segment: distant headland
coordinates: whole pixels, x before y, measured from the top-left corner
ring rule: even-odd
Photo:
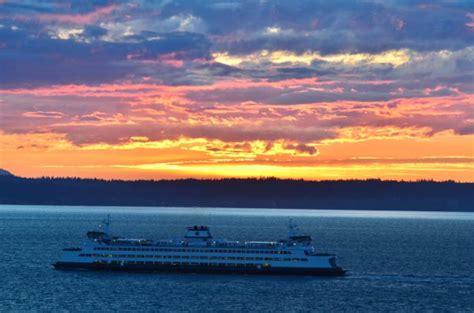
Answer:
[[[253,179],[210,179],[144,180],[130,181],[69,178],[24,178],[15,176],[4,170],[0,170],[0,204],[47,205],[143,206],[224,207],[255,208],[294,208],[317,209],[380,210],[456,211],[474,212],[474,183],[419,181],[415,182],[385,181],[376,179],[362,180],[312,181],[269,178]]]

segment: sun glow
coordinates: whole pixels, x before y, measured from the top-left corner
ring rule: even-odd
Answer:
[[[281,50],[273,51],[263,50],[256,53],[245,55],[232,55],[227,52],[213,53],[214,61],[231,66],[241,66],[245,67],[248,64],[267,62],[274,64],[282,64],[287,63],[295,65],[302,65],[309,66],[315,61],[321,61],[333,63],[340,63],[352,66],[356,66],[360,64],[387,64],[398,67],[410,61],[412,53],[405,49],[400,50],[389,50],[378,54],[358,53],[335,54],[323,55],[317,52],[308,51],[301,54],[297,54],[293,52]]]

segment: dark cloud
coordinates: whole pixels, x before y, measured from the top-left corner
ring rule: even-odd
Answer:
[[[336,137],[336,132],[330,130],[326,130],[315,128],[308,128],[304,129],[296,127],[267,127],[263,129],[255,126],[244,126],[240,125],[233,127],[229,127],[217,125],[198,125],[194,126],[186,125],[164,125],[160,123],[150,123],[152,124],[131,125],[91,126],[65,125],[52,128],[56,132],[66,134],[68,139],[73,143],[78,145],[100,143],[116,144],[126,142],[133,136],[145,136],[152,140],[162,140],[166,139],[173,140],[183,137],[192,138],[198,138],[217,139],[226,142],[236,142],[260,140],[267,141],[285,140],[307,142],[313,142]]]
[[[313,146],[309,146],[305,144],[288,144],[283,147],[286,149],[294,150],[299,153],[303,153],[311,155],[315,155],[317,153],[317,149]]]
[[[140,63],[136,61],[157,60],[160,55],[173,53],[177,59],[188,60],[209,58],[209,43],[204,35],[182,32],[159,34],[160,40],[146,40],[128,43],[104,42],[100,41],[88,42],[72,40],[53,39],[45,35],[33,36],[26,31],[14,30],[3,27],[0,31],[0,43],[3,47],[0,51],[0,63],[2,74],[0,78],[0,85],[7,87],[27,85],[70,84],[96,84],[128,78],[129,79],[146,74],[148,68],[154,65]],[[85,33],[81,34],[81,38],[95,38],[104,32],[103,28],[93,27],[85,27]],[[159,70],[163,65],[157,62],[154,70]]]
[[[468,1],[434,3],[439,9],[431,9],[404,2],[388,2],[306,1],[270,1],[266,2],[242,1],[235,5],[216,6],[216,3],[183,0],[168,3],[161,9],[164,18],[180,14],[191,14],[200,18],[206,22],[210,34],[230,38],[215,45],[215,49],[243,54],[263,50],[288,50],[300,53],[308,50],[319,51],[324,54],[348,52],[366,52],[373,53],[393,49],[407,48],[419,51],[430,51],[444,49],[454,50],[463,48],[472,44],[473,34],[465,25],[467,21],[466,13],[473,10],[474,5]],[[266,27],[280,27],[283,32],[277,35],[270,35],[263,33]],[[286,34],[284,30],[292,30]]]
[[[366,78],[371,75],[380,78],[394,76],[398,72],[388,65],[350,67],[317,61],[307,67],[288,64],[260,66],[243,69],[212,62],[211,52],[227,52],[232,55],[247,54],[263,50],[286,50],[297,54],[315,50],[322,54],[353,53],[377,53],[392,49],[406,49],[427,53],[431,51],[459,51],[473,44],[474,32],[466,25],[470,20],[466,13],[474,11],[474,5],[471,1],[434,2],[429,5],[400,1],[383,2],[379,1],[290,1],[217,1],[209,2],[180,0],[174,1],[125,3],[105,1],[42,2],[6,3],[0,6],[0,64],[2,72],[0,83],[4,87],[72,83],[96,84],[119,80],[136,81],[146,76],[167,84],[204,84],[230,76],[273,80],[353,74]],[[457,67],[472,77],[473,61],[466,56],[456,58]],[[423,79],[431,74],[425,71],[434,67],[428,66],[404,73],[403,77]],[[185,63],[178,68],[158,62],[161,55],[167,54]],[[269,26],[278,29],[277,33],[268,32]],[[368,99],[384,99],[380,95]],[[73,30],[77,32],[63,35]]]
[[[85,38],[83,39],[96,39],[107,34],[107,30],[99,26],[93,25],[87,25],[81,35]]]

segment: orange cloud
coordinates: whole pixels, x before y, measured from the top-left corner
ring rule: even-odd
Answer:
[[[472,180],[473,139],[469,128],[472,122],[471,108],[474,103],[474,96],[456,90],[455,95],[443,96],[432,95],[447,88],[441,85],[427,88],[421,97],[402,97],[381,101],[328,101],[291,105],[251,101],[240,101],[227,98],[228,93],[239,96],[250,88],[277,95],[311,89],[317,92],[339,92],[338,82],[304,78],[276,81],[226,80],[203,86],[171,86],[148,83],[127,83],[92,86],[84,85],[66,85],[25,89],[6,89],[1,91],[4,96],[1,103],[4,133],[0,136],[1,148],[1,166],[24,176],[59,175],[92,176],[130,178],[256,176],[271,176],[314,179],[371,177],[415,179],[424,178]],[[388,87],[394,82],[373,80],[359,83],[365,86]],[[215,101],[200,101],[195,92],[217,95]]]

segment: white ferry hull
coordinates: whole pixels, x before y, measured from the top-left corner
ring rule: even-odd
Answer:
[[[256,274],[279,275],[296,275],[319,276],[341,276],[347,272],[340,267],[322,268],[287,267],[276,267],[248,266],[227,266],[191,265],[185,265],[143,264],[118,264],[102,263],[98,262],[94,263],[72,262],[58,262],[52,265],[57,269],[62,270],[80,270],[111,271],[138,272],[169,272],[192,273],[232,274]]]
[[[53,266],[57,269],[71,270],[75,269],[82,270],[136,271],[147,272],[171,272],[216,273],[262,274],[299,275],[316,275],[335,276],[344,275],[345,271],[336,264],[336,255],[315,253],[310,236],[295,233],[294,228],[290,228],[291,232],[287,240],[273,241],[231,241],[223,239],[214,240],[207,226],[198,226],[188,227],[186,234],[183,239],[154,241],[146,239],[131,239],[109,236],[107,221],[105,231],[91,231],[86,234],[90,240],[80,248],[71,248],[63,249],[63,255]]]

